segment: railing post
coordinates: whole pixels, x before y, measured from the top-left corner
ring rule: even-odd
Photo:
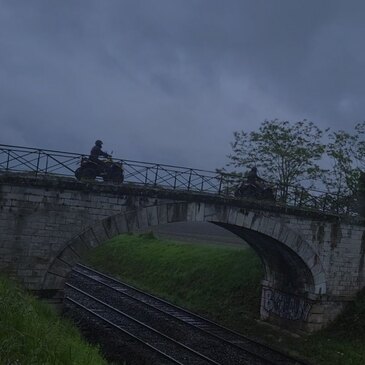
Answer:
[[[219,186],[218,190],[218,194],[221,194],[221,190],[223,181],[223,175],[221,175]]]
[[[37,162],[36,171],[36,176],[38,175],[40,160],[40,156],[41,152],[39,149],[38,152]]]
[[[298,190],[297,187],[295,187],[294,194],[293,193],[294,198],[293,203],[295,208],[297,205]]]
[[[324,212],[325,212],[327,200],[327,192],[324,197],[323,205],[322,210]]]
[[[149,169],[147,166],[146,171],[145,180],[145,184],[146,186],[148,179],[148,175]]]
[[[188,189],[187,189],[189,192],[190,188],[191,180],[192,173],[192,169],[190,169],[190,171],[188,183]]]
[[[174,180],[174,188],[173,186],[174,190],[176,189],[177,175],[177,171],[175,171]]]
[[[159,165],[157,165],[155,177],[154,185],[157,185],[158,173],[159,169]]]
[[[8,149],[7,154],[7,159],[6,170],[9,170],[10,154],[10,152]]]
[[[47,153],[46,158],[45,172],[47,175],[48,169],[48,164],[49,156]]]
[[[301,190],[299,202],[299,207],[303,206],[302,205],[303,198],[304,194],[304,189],[302,186]]]

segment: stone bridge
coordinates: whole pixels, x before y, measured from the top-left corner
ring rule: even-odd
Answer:
[[[141,187],[133,184],[118,186],[101,183],[80,183],[71,178],[57,178],[8,173],[0,175],[0,271],[19,280],[29,289],[51,299],[62,298],[64,282],[73,265],[79,261],[85,251],[97,246],[116,235],[172,222],[210,222],[233,232],[249,244],[261,259],[265,273],[262,281],[261,318],[294,330],[314,331],[322,327],[334,318],[365,284],[364,258],[365,254],[365,227],[359,219],[331,215],[244,200],[223,198],[214,195]]]

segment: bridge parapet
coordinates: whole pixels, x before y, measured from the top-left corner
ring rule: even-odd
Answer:
[[[238,187],[246,179],[242,175],[161,164],[121,159],[113,159],[123,165],[125,182],[148,188],[157,187],[163,189],[212,194],[228,198],[232,198]],[[5,145],[0,144],[0,172],[23,172],[40,178],[56,176],[70,176],[74,177],[75,171],[78,167],[81,160],[85,155],[76,153]],[[271,183],[271,187],[276,196],[276,202],[281,205],[302,208],[307,208],[324,213],[332,213],[350,215],[356,214],[356,196],[345,196],[302,187]]]

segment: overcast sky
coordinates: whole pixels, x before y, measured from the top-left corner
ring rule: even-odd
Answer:
[[[324,128],[344,129],[365,119],[365,1],[340,0],[143,0],[0,0],[0,143],[87,153],[96,139],[103,139],[105,150],[120,158],[180,165],[211,170],[226,164],[234,130],[254,131],[266,119],[298,121],[305,118]]]

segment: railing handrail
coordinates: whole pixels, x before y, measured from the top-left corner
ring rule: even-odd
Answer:
[[[152,165],[156,166],[156,165],[168,167],[173,168],[184,169],[188,170],[218,174],[222,174],[217,172],[209,170],[194,168],[183,166],[172,165],[168,164],[158,163],[147,162],[138,160],[132,160],[116,158],[112,157],[117,161],[123,161],[131,163],[138,163]],[[30,147],[26,147],[14,145],[10,145],[0,144],[0,149],[3,147],[18,148],[24,150],[30,150],[43,152],[58,153],[72,155],[81,157],[83,156],[87,156],[90,154],[88,153],[84,153],[70,152],[55,150],[35,148]],[[234,176],[234,174],[226,173],[221,173],[225,175],[230,175]]]

